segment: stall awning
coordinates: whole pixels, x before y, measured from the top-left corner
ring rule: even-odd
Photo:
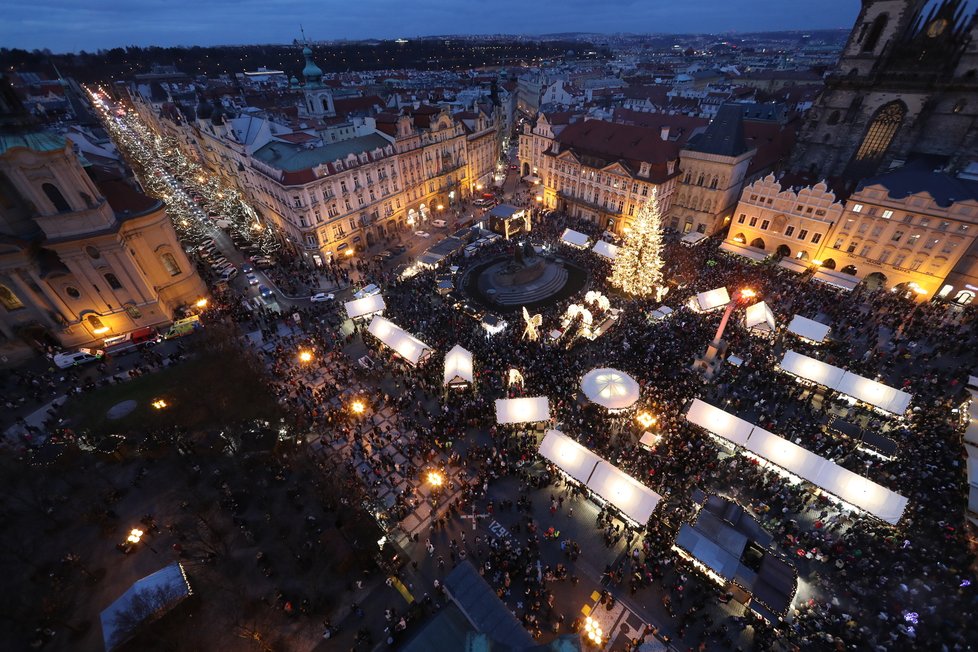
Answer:
[[[593,246],[592,251],[598,255],[610,260],[614,260],[618,253],[619,247],[604,240],[598,240]]]
[[[721,243],[720,250],[745,257],[756,262],[764,261],[770,254],[764,250],[744,245],[733,241],[728,240]]]
[[[978,445],[978,390],[968,389],[971,397],[968,406],[968,423],[964,435],[964,441],[974,445]]]
[[[764,301],[748,306],[745,312],[745,328],[761,331],[772,332],[776,330],[776,324],[774,314],[768,305]]]
[[[368,331],[410,363],[416,365],[427,357],[430,353],[430,347],[385,318],[378,315],[372,318]]]
[[[473,383],[473,373],[474,369],[473,358],[473,354],[460,345],[456,345],[447,353],[445,358],[444,379],[444,385],[452,385],[469,383]]]
[[[843,369],[793,351],[786,351],[780,364],[783,370],[794,375],[821,385],[832,388],[838,384],[845,373]]]
[[[710,291],[699,293],[694,297],[691,303],[692,308],[701,312],[705,312],[721,308],[725,306],[731,301],[727,290],[724,286]]]
[[[788,326],[788,331],[800,337],[811,341],[815,343],[822,343],[828,335],[830,327],[826,325],[799,315],[795,315]]]
[[[830,461],[826,461],[816,478],[812,482],[842,500],[863,510],[890,524],[896,524],[902,517],[908,503],[908,499]]]
[[[348,317],[352,319],[367,316],[376,313],[381,313],[385,310],[386,306],[381,294],[375,294],[360,299],[349,301],[344,304]]]
[[[599,456],[569,437],[557,430],[548,430],[538,449],[539,454],[551,462],[572,478],[583,484],[587,484],[596,466],[601,460]]]
[[[561,237],[561,242],[577,248],[586,248],[590,242],[588,235],[566,228]]]
[[[587,485],[589,489],[610,503],[631,520],[641,525],[645,525],[655,510],[662,497],[620,469],[605,460],[601,460],[596,466]]]
[[[666,305],[662,305],[650,313],[649,317],[653,320],[657,321],[665,318],[672,314],[673,310]]]
[[[698,244],[708,237],[704,234],[697,231],[692,231],[685,234],[680,240],[683,244],[692,246]]]
[[[714,434],[739,446],[745,446],[754,425],[738,417],[699,399],[694,399],[686,415],[687,420]]]
[[[796,444],[759,427],[754,427],[746,446],[748,450],[778,466],[792,474],[808,481],[814,481],[822,467],[826,463],[825,459]]]
[[[859,278],[850,274],[846,274],[832,270],[820,269],[813,276],[814,280],[839,288],[850,291],[856,287],[860,282]]]
[[[836,391],[894,414],[901,415],[905,413],[912,397],[909,393],[852,373],[847,371],[841,379],[838,385],[832,387]]]
[[[507,399],[496,399],[495,405],[497,424],[511,424],[545,422],[550,419],[549,399],[543,395],[542,397],[531,397]]]
[[[778,263],[779,266],[797,273],[804,273],[809,269],[809,265],[802,261],[790,258],[782,258]]]

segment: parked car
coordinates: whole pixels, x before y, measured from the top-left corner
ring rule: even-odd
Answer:
[[[249,285],[255,285],[259,284],[259,280],[256,274],[252,273],[248,273],[246,276],[247,281]]]
[[[415,234],[416,236],[427,239],[430,238],[430,234],[428,232],[424,231],[416,231]]]
[[[179,320],[173,322],[169,329],[164,335],[164,339],[171,339],[184,336],[189,334],[201,327],[200,319],[198,315],[192,315],[192,316]]]
[[[104,351],[85,348],[81,348],[76,351],[64,353],[59,353],[53,356],[53,361],[58,368],[65,369],[87,363],[97,361],[102,359],[104,355]]]
[[[372,257],[375,262],[381,263],[385,262],[390,259],[394,256],[390,251],[383,251]]]
[[[447,227],[447,222],[441,219],[437,219],[432,221],[432,225],[436,228],[443,228]]]
[[[232,266],[223,270],[220,277],[222,281],[229,281],[234,278],[238,275],[238,270]]]
[[[354,299],[360,299],[380,293],[380,289],[377,285],[373,284],[369,284],[354,294]]]
[[[259,285],[258,288],[259,294],[264,297],[273,297],[274,293],[271,289],[264,285]]]
[[[152,327],[144,327],[122,335],[106,338],[103,342],[103,348],[106,355],[113,356],[121,355],[132,352],[140,348],[141,345],[155,343],[159,341],[159,336],[156,330]]]
[[[315,294],[310,297],[310,301],[314,303],[332,301],[334,298],[334,294],[330,293],[320,292]]]

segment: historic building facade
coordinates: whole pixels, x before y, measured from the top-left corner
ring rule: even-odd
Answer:
[[[789,168],[813,179],[845,177],[852,183],[918,157],[927,157],[932,166],[944,164],[954,173],[978,157],[978,131],[972,127],[978,115],[978,48],[973,47],[978,31],[975,2],[958,0],[865,0],[835,70],[825,79],[825,88],[809,113]]]
[[[71,142],[49,131],[23,130],[0,135],[0,340],[43,341],[46,334],[65,347],[88,344],[144,326],[160,325],[171,321],[177,308],[192,303],[206,294],[206,287],[182,249],[163,204],[141,193],[119,178],[94,182],[73,152]]]

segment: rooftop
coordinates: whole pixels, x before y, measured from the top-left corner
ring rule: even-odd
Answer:
[[[936,172],[923,165],[910,164],[896,170],[863,180],[856,188],[857,193],[867,187],[877,185],[884,187],[888,192],[888,196],[893,199],[902,199],[912,195],[926,192],[933,198],[936,204],[942,207],[948,207],[957,201],[978,200],[978,182],[964,179],[960,179],[943,172]]]
[[[378,134],[370,134],[318,147],[308,148],[292,143],[273,141],[255,151],[254,157],[268,165],[287,172],[292,172],[314,168],[322,164],[345,158],[349,155],[367,152],[390,145],[389,141]]]

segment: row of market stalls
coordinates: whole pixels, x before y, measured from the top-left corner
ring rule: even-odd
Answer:
[[[722,287],[696,294],[689,301],[688,307],[696,313],[705,313],[722,310],[730,305],[731,298],[727,288]],[[745,311],[744,326],[751,330],[772,333],[778,328],[773,311],[766,302],[761,301],[748,306]],[[814,320],[800,315],[795,315],[787,327],[789,332],[807,341],[818,344],[822,343],[828,335],[830,327]],[[652,315],[653,319],[662,319],[673,311],[663,305]]]
[[[830,269],[819,267],[813,271],[812,280],[844,290],[850,291],[857,287],[862,280],[858,276]],[[728,239],[720,244],[719,249],[724,252],[740,256],[754,262],[763,262],[772,256],[772,252]],[[777,262],[779,266],[795,273],[804,273],[812,270],[812,262],[784,257]]]
[[[809,382],[829,388],[886,412],[896,415],[903,415],[908,409],[912,396],[908,393],[794,351],[786,351],[779,366],[782,370]]]
[[[591,242],[590,237],[583,233],[567,228],[561,236],[560,241],[564,244],[580,250],[588,248]],[[594,253],[609,260],[614,260],[618,254],[619,247],[602,239],[597,239],[591,249]]]
[[[662,497],[628,474],[558,430],[548,430],[538,449],[539,454],[553,464],[569,477],[586,488],[601,500],[611,505],[630,520],[644,527],[656,508]]]
[[[902,517],[908,501],[905,497],[764,429],[699,399],[695,398],[686,415],[688,421],[704,429],[728,445],[741,449],[771,464],[783,474],[804,480],[816,486],[826,494],[890,524],[897,524]]]
[[[969,486],[967,519],[978,528],[978,377],[970,376],[967,389],[970,398],[962,407],[961,412],[965,427],[963,439],[967,456],[967,473]]]

